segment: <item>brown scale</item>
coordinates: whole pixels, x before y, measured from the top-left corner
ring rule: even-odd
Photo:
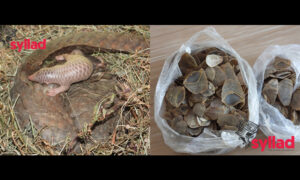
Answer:
[[[186,135],[194,137],[199,136],[206,127],[218,136],[220,136],[219,130],[226,130],[237,131],[239,124],[245,121],[248,121],[248,105],[247,100],[248,94],[248,90],[241,73],[238,62],[236,58],[217,48],[212,47],[202,50],[197,50],[190,54],[184,53],[179,61],[178,65],[183,75],[179,77],[175,80],[176,88],[174,88],[174,84],[170,85],[165,95],[166,111],[164,115],[170,127],[182,135]]]
[[[295,83],[296,78],[296,74],[291,65],[291,61],[280,57],[275,57],[274,61],[270,63],[267,67],[265,71],[264,78],[264,83],[262,91],[262,97],[270,104],[279,110],[282,115],[286,118],[292,121],[295,125],[299,125],[300,116],[298,116],[300,109],[300,98],[299,94],[300,90],[298,87],[295,91],[293,91]]]
[[[149,48],[149,42],[142,36],[122,33],[84,32],[80,32],[52,40],[46,44],[46,49],[42,50],[37,50],[25,58],[24,63],[18,68],[11,94],[12,101],[15,102],[14,112],[22,128],[27,127],[31,120],[38,130],[45,128],[41,133],[42,137],[51,143],[58,144],[63,144],[66,137],[74,138],[85,123],[91,123],[94,117],[94,112],[95,108],[101,99],[105,98],[109,95],[118,94],[115,87],[119,84],[114,76],[108,79],[103,78],[99,80],[93,77],[98,72],[94,70],[92,76],[90,76],[91,71],[91,62],[87,61],[84,56],[72,58],[72,52],[77,49],[81,51],[86,56],[96,51],[107,52],[133,53],[140,50],[144,50]],[[114,127],[115,121],[104,121],[101,126],[94,128],[100,133],[93,139],[98,140],[109,137]],[[36,78],[40,82],[55,83],[59,84],[61,89],[49,90],[47,96],[43,85],[30,80]],[[55,58],[58,60],[67,59],[64,64],[59,63],[56,66],[45,68],[45,62]],[[50,96],[67,90],[67,86],[78,81],[82,81],[72,85],[67,92],[54,96]],[[119,96],[117,96],[114,105],[118,103]],[[103,72],[108,76],[109,72]],[[35,75],[39,73],[43,75]],[[51,75],[55,75],[52,79]]]

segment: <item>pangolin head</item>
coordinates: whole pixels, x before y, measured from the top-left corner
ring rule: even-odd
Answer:
[[[32,74],[33,75],[28,76],[28,78],[30,81],[41,82],[41,78],[40,77],[42,76],[39,75],[39,71]]]

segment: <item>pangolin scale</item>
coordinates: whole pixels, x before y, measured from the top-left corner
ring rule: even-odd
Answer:
[[[15,77],[14,84],[10,92],[11,98],[14,105],[14,111],[19,123],[22,128],[33,122],[36,128],[40,129],[46,127],[40,135],[50,142],[57,143],[63,141],[68,134],[72,137],[76,136],[77,130],[82,128],[84,123],[89,123],[93,117],[93,112],[94,108],[103,96],[113,92],[116,81],[109,81],[109,83],[104,81],[94,82],[87,80],[82,82],[82,84],[75,84],[74,88],[70,88],[67,99],[62,96],[57,96],[53,97],[45,95],[43,86],[30,80],[31,76],[36,72],[43,68],[42,72],[46,74],[48,69],[43,67],[45,60],[49,59],[53,59],[57,56],[65,54],[70,54],[73,50],[78,49],[85,54],[90,54],[96,51],[101,51],[131,53],[141,50],[149,51],[149,44],[148,39],[140,35],[124,33],[84,32],[80,32],[49,41],[46,45],[46,49],[42,50],[36,50],[28,56],[23,59],[23,64],[19,67]],[[81,63],[86,74],[81,77],[75,77],[75,81],[83,80],[90,75],[91,71],[89,62],[84,59],[74,60],[68,61],[68,57],[64,57],[67,61],[62,66],[58,65],[54,66],[52,70],[58,75],[64,74],[68,78],[68,83],[56,82],[61,85],[66,86],[73,82],[72,77],[79,74],[73,69],[68,69],[77,63]],[[104,126],[99,132],[106,131],[107,127]],[[46,76],[39,76],[45,78],[42,80],[47,82]],[[57,80],[62,80],[62,77],[56,77]]]

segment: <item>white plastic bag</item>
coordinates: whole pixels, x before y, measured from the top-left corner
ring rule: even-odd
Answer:
[[[182,75],[178,65],[178,63],[183,53],[187,52],[189,53],[199,49],[206,49],[210,47],[216,47],[236,57],[240,67],[244,81],[248,88],[248,98],[249,120],[254,124],[258,124],[259,110],[258,97],[257,93],[256,80],[252,69],[246,61],[218,34],[213,27],[208,27],[192,36],[189,40],[180,47],[180,49],[167,58],[165,62],[156,87],[155,96],[155,102],[154,106],[155,120],[163,135],[165,143],[175,151],[179,152],[195,154],[204,152],[208,153],[221,154],[232,150],[239,146],[239,147],[243,147],[246,145],[237,133],[230,131],[222,131],[221,138],[212,133],[209,129],[205,128],[199,137],[193,137],[181,135],[171,128],[163,117],[162,115],[165,108],[164,97],[169,86],[175,79]],[[256,135],[256,130],[254,135]]]
[[[264,80],[264,73],[267,67],[274,59],[277,56],[290,60],[292,66],[296,73],[296,82],[294,88],[294,90],[300,86],[299,71],[300,73],[300,45],[292,44],[286,45],[281,46],[277,45],[268,47],[258,58],[255,63],[253,67],[254,71],[257,81],[258,94],[260,102],[260,128],[266,136],[274,136],[281,139],[289,139],[293,136],[295,136],[295,141],[300,141],[300,126],[295,125],[288,119],[283,116],[278,109],[267,103],[265,99],[261,96]]]

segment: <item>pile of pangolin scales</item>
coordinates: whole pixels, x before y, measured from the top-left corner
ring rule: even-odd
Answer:
[[[235,57],[215,47],[211,47],[203,50],[197,50],[191,53],[184,53],[181,58],[178,65],[183,75],[175,80],[175,82],[170,85],[165,96],[166,110],[164,115],[171,128],[172,128],[180,134],[194,137],[198,136],[203,132],[204,128],[208,128],[217,135],[221,135],[219,130],[228,130],[237,131],[240,123],[248,121],[248,107],[247,98],[248,90],[243,80],[240,70],[238,62]]]
[[[270,104],[279,110],[286,118],[291,120],[295,125],[299,125],[300,111],[300,87],[294,91],[294,87],[296,79],[296,74],[294,70],[291,66],[291,61],[280,57],[275,57],[275,60],[267,66],[264,76],[264,84],[263,88],[262,93],[263,98]]]

